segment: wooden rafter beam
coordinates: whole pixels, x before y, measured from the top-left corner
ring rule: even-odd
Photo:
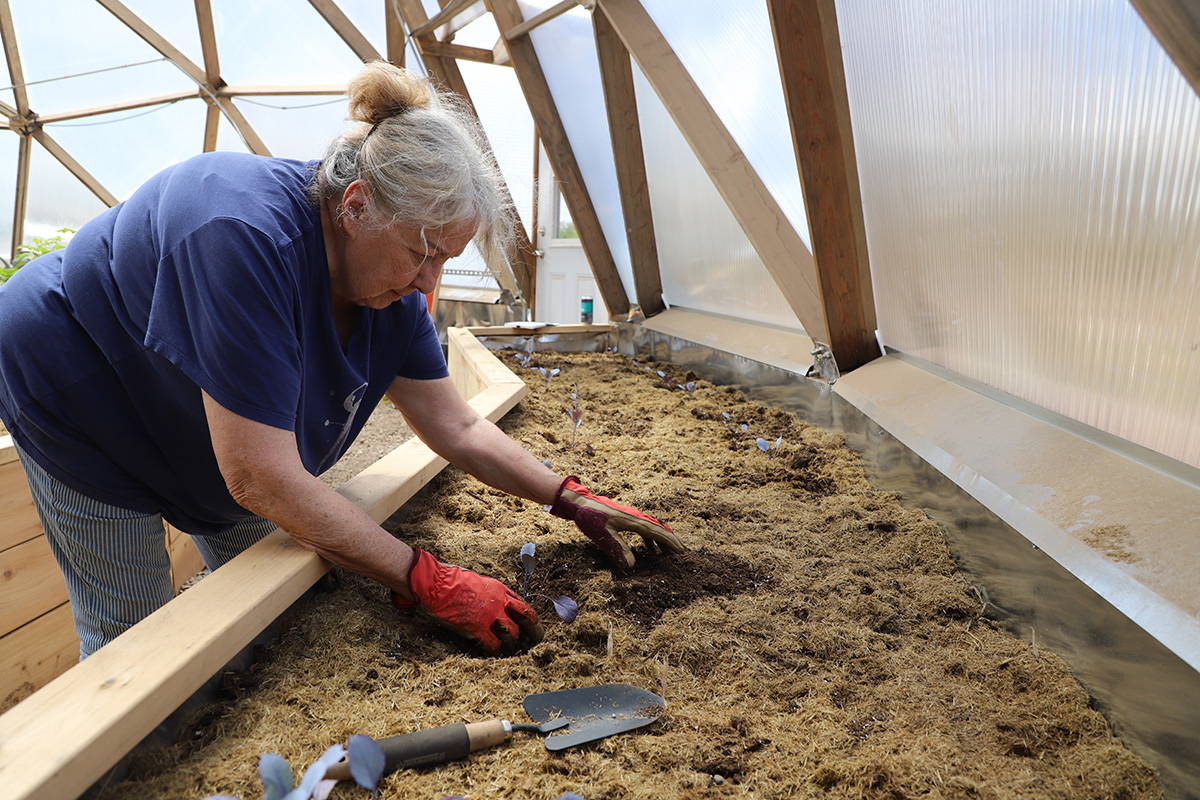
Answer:
[[[44,115],[38,117],[38,122],[44,125],[122,111],[176,102],[181,100],[192,99],[203,96],[198,89],[154,97],[135,100],[89,108]]]
[[[233,102],[232,98],[223,96],[216,96],[216,101],[227,119],[234,125],[246,145],[251,152],[258,155],[271,156],[270,151]]]
[[[23,242],[25,218],[28,194],[28,184],[32,146],[30,136],[19,136],[19,144],[16,177],[16,184],[10,258],[15,259],[19,248]]]
[[[829,338],[827,342],[841,371],[853,370],[881,355],[875,336],[876,321],[862,204],[834,0],[767,0],[803,190],[813,252]]]
[[[507,42],[513,66],[578,232],[600,292],[611,317],[623,316],[629,313],[629,301],[607,241],[592,203],[577,160],[572,149],[532,43],[528,37],[518,37]],[[516,0],[487,0],[501,32],[512,30],[523,22]]]
[[[72,157],[51,137],[43,129],[39,128],[32,132],[32,137],[36,140],[103,202],[110,207],[115,206],[118,202],[117,198],[110,192]]]
[[[400,15],[399,6],[397,0],[382,0],[384,7],[387,57],[389,62],[398,66],[404,66],[406,62],[406,39],[403,21]]]
[[[600,0],[599,4],[710,177],[809,337],[825,343],[827,332],[819,285],[811,254],[784,213],[648,13],[637,0]],[[510,49],[518,43],[510,40]]]
[[[0,0],[0,37],[5,53],[10,81],[13,86],[18,115],[25,116],[29,115],[29,106],[28,97],[12,16],[9,0]]]
[[[219,121],[221,117],[221,111],[216,102],[206,98],[207,105],[203,145],[203,152],[214,152],[217,148],[217,144]]]
[[[419,25],[410,29],[412,37],[420,37],[432,32],[439,27],[450,22],[457,16],[478,3],[482,4],[482,0],[452,0],[432,17]]]
[[[381,56],[374,47],[332,0],[310,0],[311,4],[324,19],[360,59],[365,62],[376,60],[381,60]]]
[[[630,56],[602,9],[597,9],[593,15],[594,31],[619,189],[620,193],[638,304],[647,318],[665,310],[658,257]]]
[[[99,4],[105,8],[153,48],[181,69],[200,86],[208,85],[207,76],[204,70],[197,66],[149,25],[137,16],[118,0],[96,0]]]
[[[504,265],[489,265],[501,286],[524,300],[528,309],[534,308],[536,293],[536,260],[529,238],[521,224],[515,224],[516,242],[511,251],[505,254],[506,261]],[[413,38],[428,73],[434,81],[461,96],[477,116],[469,90],[454,59],[425,53],[423,46],[433,40],[428,37]],[[428,20],[420,0],[397,0],[404,22],[411,31]],[[511,195],[505,183],[502,188],[507,200],[511,204]]]
[[[210,87],[219,88],[224,83],[220,76],[220,70],[214,22],[211,6],[211,0],[195,0],[195,4],[206,82]]]
[[[494,52],[488,49],[459,45],[432,40],[420,39],[418,45],[423,53],[440,58],[449,58],[489,64],[494,64]]]
[[[1193,0],[1132,0],[1132,4],[1151,31],[1159,41],[1195,92],[1200,93],[1200,4]]]
[[[563,0],[554,6],[502,32],[506,40],[511,41],[526,35],[532,30],[544,24],[582,4],[581,0]]]
[[[258,85],[226,86],[218,90],[214,94],[219,97],[262,96],[281,96],[324,95],[334,96],[346,94],[346,84],[331,84],[291,85],[281,84],[279,85]]]

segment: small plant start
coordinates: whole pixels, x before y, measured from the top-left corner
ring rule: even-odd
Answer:
[[[566,413],[573,425],[572,432],[571,449],[574,450],[576,446],[576,439],[578,430],[584,416],[584,412],[580,407],[576,384],[572,384],[574,391],[570,394],[573,401],[572,405],[567,408]]]
[[[578,605],[571,597],[563,596],[552,598],[546,595],[534,593],[531,596],[528,592],[529,581],[536,567],[537,561],[535,554],[535,545],[532,541],[523,545],[520,551],[520,559],[524,573],[522,594],[526,596],[539,597],[549,600],[554,606],[556,613],[564,622],[569,623],[573,622],[578,614]]]
[[[768,441],[760,437],[756,438],[756,443],[759,449],[767,453],[769,459],[773,459],[776,454],[777,455],[783,439],[781,435],[774,444],[774,453],[772,453],[772,446]]]
[[[306,770],[298,786],[293,786],[294,776],[285,759],[274,753],[264,753],[259,760],[259,773],[264,789],[263,800],[326,800],[338,781],[324,778],[329,768],[344,758],[348,758],[350,773],[358,785],[372,792],[372,797],[378,800],[378,785],[384,769],[385,757],[378,744],[370,736],[354,735],[349,738],[348,750],[340,745],[332,746]],[[204,800],[240,800],[230,795],[212,795]]]

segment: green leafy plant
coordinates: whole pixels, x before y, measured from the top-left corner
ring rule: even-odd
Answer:
[[[69,228],[61,228],[56,231],[55,235],[47,237],[34,237],[31,244],[22,245],[17,248],[16,256],[11,263],[5,262],[5,266],[0,267],[0,283],[4,282],[25,265],[36,258],[51,252],[64,248],[76,230]]]

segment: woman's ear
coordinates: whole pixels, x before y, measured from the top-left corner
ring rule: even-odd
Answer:
[[[366,182],[362,180],[356,180],[349,185],[344,192],[340,208],[340,213],[342,228],[348,234],[360,228],[365,217],[369,212],[370,190]]]

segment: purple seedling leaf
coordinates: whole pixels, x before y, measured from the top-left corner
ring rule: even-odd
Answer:
[[[261,754],[259,761],[259,773],[264,789],[264,800],[281,800],[293,787],[293,773],[285,759],[274,753]]]
[[[572,599],[566,596],[561,596],[551,600],[560,619],[567,623],[573,622],[577,616],[578,612],[578,604]]]
[[[381,748],[374,739],[365,735],[360,734],[349,737],[348,745],[348,758],[351,775],[360,787],[370,790],[374,797],[378,797],[378,785],[385,766],[385,757]]]
[[[311,800],[327,800],[330,794],[338,781],[335,779],[323,779],[318,783],[316,788],[313,793]]]
[[[299,785],[285,796],[283,800],[309,800],[324,776],[329,767],[341,760],[346,756],[345,748],[339,744],[329,747],[322,756],[307,769]]]
[[[765,452],[769,452],[770,446],[768,442],[760,437],[756,439],[756,443],[759,449]]]

